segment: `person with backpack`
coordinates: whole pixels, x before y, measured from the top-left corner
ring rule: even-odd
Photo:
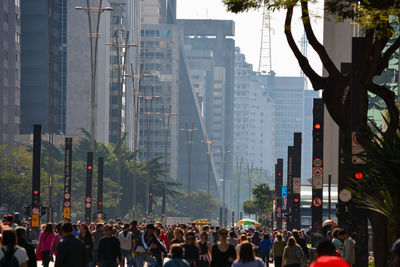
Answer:
[[[30,243],[27,242],[26,237],[26,228],[22,227],[17,227],[15,230],[16,232],[18,244],[20,247],[24,248],[27,254],[28,258],[27,266],[30,267],[37,267],[37,261],[36,257],[35,250],[34,246]]]
[[[29,259],[26,252],[24,248],[17,246],[17,236],[15,230],[7,228],[3,229],[2,236],[2,242],[3,246],[0,250],[0,267],[27,267],[29,263],[27,263]]]
[[[282,265],[285,267],[300,267],[300,266],[303,261],[304,257],[304,253],[300,246],[296,243],[296,241],[294,237],[290,237],[288,240],[287,246],[285,247],[283,255],[283,260]]]
[[[271,242],[270,237],[267,232],[265,235],[264,233],[263,239],[260,243],[259,247],[261,255],[261,258],[264,262],[267,267],[269,266],[269,259],[270,251],[272,247],[272,240]]]

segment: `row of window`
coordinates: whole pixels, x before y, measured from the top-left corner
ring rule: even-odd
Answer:
[[[172,30],[141,30],[141,36],[153,36],[168,37],[172,37]]]

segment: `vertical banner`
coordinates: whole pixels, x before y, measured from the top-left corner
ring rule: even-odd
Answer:
[[[104,170],[103,172],[104,164],[104,159],[101,157],[99,157],[98,160],[98,183],[97,202],[97,221],[99,222],[103,221],[103,216],[104,218],[103,211],[103,176]]]
[[[293,216],[292,212],[293,210],[293,200],[292,202],[293,196],[293,161],[294,147],[289,145],[288,149],[287,176],[287,190],[286,217],[286,226],[287,230],[291,231],[293,228],[292,220]]]
[[[283,171],[283,158],[282,160],[281,158],[277,160],[277,164],[275,164],[275,185],[276,199],[275,216],[277,227],[280,231],[282,228],[282,195],[283,175],[282,177]]]
[[[31,215],[32,237],[35,238],[39,235],[40,220],[40,210],[41,206],[40,199],[40,187],[41,165],[41,125],[33,125],[33,148],[32,183],[32,194]]]
[[[64,210],[63,215],[64,213],[64,219],[71,219],[71,194],[72,166],[72,138],[65,138],[65,160],[64,181],[64,206],[63,208]]]

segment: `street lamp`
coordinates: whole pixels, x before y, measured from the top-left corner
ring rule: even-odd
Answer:
[[[236,154],[236,162],[235,162],[237,166],[236,168],[238,172],[238,183],[237,200],[237,216],[239,216],[240,212],[240,183],[242,167],[243,164],[247,162],[245,162],[244,163],[243,158],[241,155],[240,161],[238,161],[238,157]]]
[[[168,161],[168,149],[169,129],[170,121],[171,117],[176,115],[176,113],[171,112],[172,106],[173,105],[169,105],[168,110],[169,111],[165,110],[164,105],[162,105],[162,113],[156,113],[156,115],[161,115],[162,117],[164,133],[164,146],[165,168],[165,175],[164,186],[162,202],[162,218],[163,220],[166,215],[166,210],[167,188],[167,182],[169,174]]]
[[[132,94],[133,100],[133,117],[132,115],[133,120],[132,125],[133,123],[133,143],[134,153],[133,164],[134,162],[133,169],[132,196],[132,218],[135,218],[136,204],[137,194],[136,190],[137,186],[137,176],[136,172],[137,168],[137,158],[138,148],[139,126],[139,121],[138,117],[140,105],[140,98],[142,97],[139,92],[142,78],[150,77],[150,74],[143,74],[143,65],[140,66],[140,75],[133,74],[134,67],[131,63],[131,70],[132,74],[124,74],[125,77],[130,77],[132,80],[132,86],[133,90]],[[138,81],[138,88],[135,87],[136,81],[135,83],[136,78]]]
[[[250,168],[250,166],[248,162],[247,161],[247,166],[248,180],[248,184],[249,190],[248,195],[249,193],[249,198],[247,199],[251,200],[251,179],[253,172],[254,168],[253,167],[253,161]]]
[[[212,149],[212,145],[217,142],[213,140],[212,141],[212,136],[211,139],[210,139],[203,140],[199,141],[207,145],[207,149],[206,153],[208,157],[208,181],[207,188],[208,196],[210,196],[210,175],[211,165]]]
[[[185,128],[180,130],[186,133],[186,142],[188,146],[188,197],[190,201],[190,194],[191,170],[191,156],[193,140],[193,133],[199,130],[195,128],[194,127],[194,122],[192,122],[192,127],[190,128],[189,129],[188,124],[189,123],[185,122]]]
[[[221,143],[221,147],[222,163],[222,170],[223,188],[223,208],[224,224],[226,225],[227,223],[225,211],[226,205],[225,201],[226,191],[226,184],[225,169],[226,163],[225,158],[225,154],[230,153],[233,151],[225,150],[223,148],[223,146]],[[225,146],[225,149],[228,147],[226,146]]]

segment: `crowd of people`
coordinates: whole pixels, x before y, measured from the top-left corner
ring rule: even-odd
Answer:
[[[328,233],[329,239],[324,239],[319,242],[312,263],[307,242],[307,235],[301,230],[285,231],[271,230],[266,227],[240,229],[235,227],[229,228],[209,226],[201,226],[193,224],[182,224],[167,226],[160,223],[152,224],[138,224],[136,220],[128,223],[110,221],[106,224],[102,223],[73,223],[65,221],[57,224],[49,223],[42,226],[37,246],[33,246],[30,242],[30,232],[28,228],[16,224],[8,225],[1,225],[0,267],[37,267],[39,262],[46,267],[53,261],[56,267],[90,267],[94,266],[107,267],[125,266],[132,267],[154,266],[183,267],[268,267],[273,265],[277,267],[289,267],[352,266],[354,258],[345,257],[353,252],[355,243],[344,230],[337,228]],[[395,266],[400,266],[400,239],[393,245],[394,261]]]

